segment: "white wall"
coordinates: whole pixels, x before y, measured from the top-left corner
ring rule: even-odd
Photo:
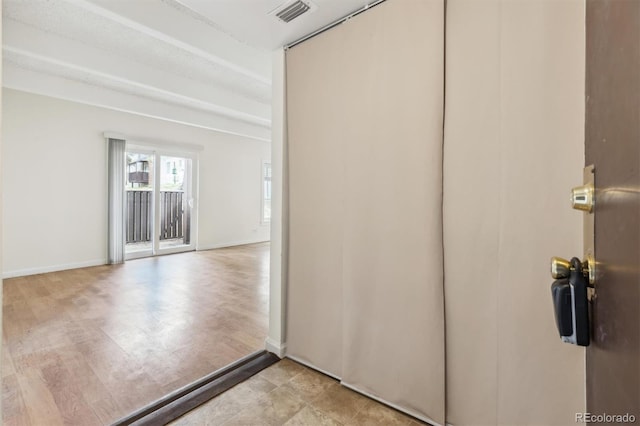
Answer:
[[[286,161],[284,157],[286,140],[285,81],[285,54],[284,49],[277,49],[272,54],[272,143],[272,209],[270,265],[270,295],[269,318],[269,333],[266,342],[266,349],[283,357],[286,350],[285,343],[285,315],[284,302],[286,298],[286,277],[288,253],[287,239],[288,223],[287,210],[282,207],[288,202],[285,198],[286,191],[284,185],[286,181],[284,168]]]
[[[2,225],[3,221],[2,212],[2,177],[0,174],[0,242],[2,239]],[[0,277],[0,328],[2,327],[3,287],[2,277]],[[2,127],[2,118],[0,113],[0,165],[3,154],[2,145],[3,137],[1,133]],[[2,44],[2,0],[0,0],[0,44]],[[2,52],[0,52],[0,80],[1,82],[3,69]],[[2,246],[0,244],[0,264],[2,264],[3,256]],[[2,104],[3,96],[2,91],[0,91],[0,105]],[[2,404],[0,404],[0,418],[2,418]],[[0,338],[0,352],[2,352],[2,342]],[[2,366],[0,360],[0,371]]]
[[[198,249],[207,249],[269,240],[269,223],[261,224],[261,179],[262,161],[271,161],[270,143],[238,137],[228,136],[212,132],[202,132],[207,134],[198,142],[206,144],[205,150],[200,153],[200,189]]]
[[[102,132],[107,131],[119,132],[134,140],[196,144],[204,147],[199,153],[200,169],[198,249],[202,249],[269,240],[269,226],[260,223],[261,194],[261,162],[270,158],[270,144],[266,142],[101,108],[8,89],[4,89],[2,119],[5,124],[2,129],[3,149],[2,163],[4,231],[3,246],[3,276],[15,276],[106,263],[107,207],[106,144]]]

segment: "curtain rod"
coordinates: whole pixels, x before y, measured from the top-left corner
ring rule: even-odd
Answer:
[[[338,25],[347,21],[352,18],[369,9],[378,5],[387,0],[376,0],[361,8],[321,28],[293,42],[283,46],[285,51],[286,50],[293,47],[313,37]]]

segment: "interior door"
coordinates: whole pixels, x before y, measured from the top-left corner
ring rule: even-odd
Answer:
[[[587,0],[586,21],[586,164],[594,164],[596,191],[595,222],[595,253],[597,264],[596,296],[592,305],[592,343],[587,349],[587,411],[595,415],[634,414],[637,422],[640,417],[640,0]],[[595,418],[603,423],[613,423],[612,418]]]

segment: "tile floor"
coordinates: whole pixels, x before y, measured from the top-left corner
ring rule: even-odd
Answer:
[[[284,359],[171,423],[172,426],[202,425],[249,425],[253,426],[268,425],[306,426],[321,425],[335,426],[344,425],[385,425],[421,425],[425,424],[386,406],[341,386],[338,381],[292,361]]]

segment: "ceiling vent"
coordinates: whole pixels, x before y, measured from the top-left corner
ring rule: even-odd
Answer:
[[[306,1],[297,0],[292,3],[286,4],[280,7],[273,12],[272,13],[284,23],[288,23],[302,15],[306,13],[315,9],[314,4],[308,0]]]

